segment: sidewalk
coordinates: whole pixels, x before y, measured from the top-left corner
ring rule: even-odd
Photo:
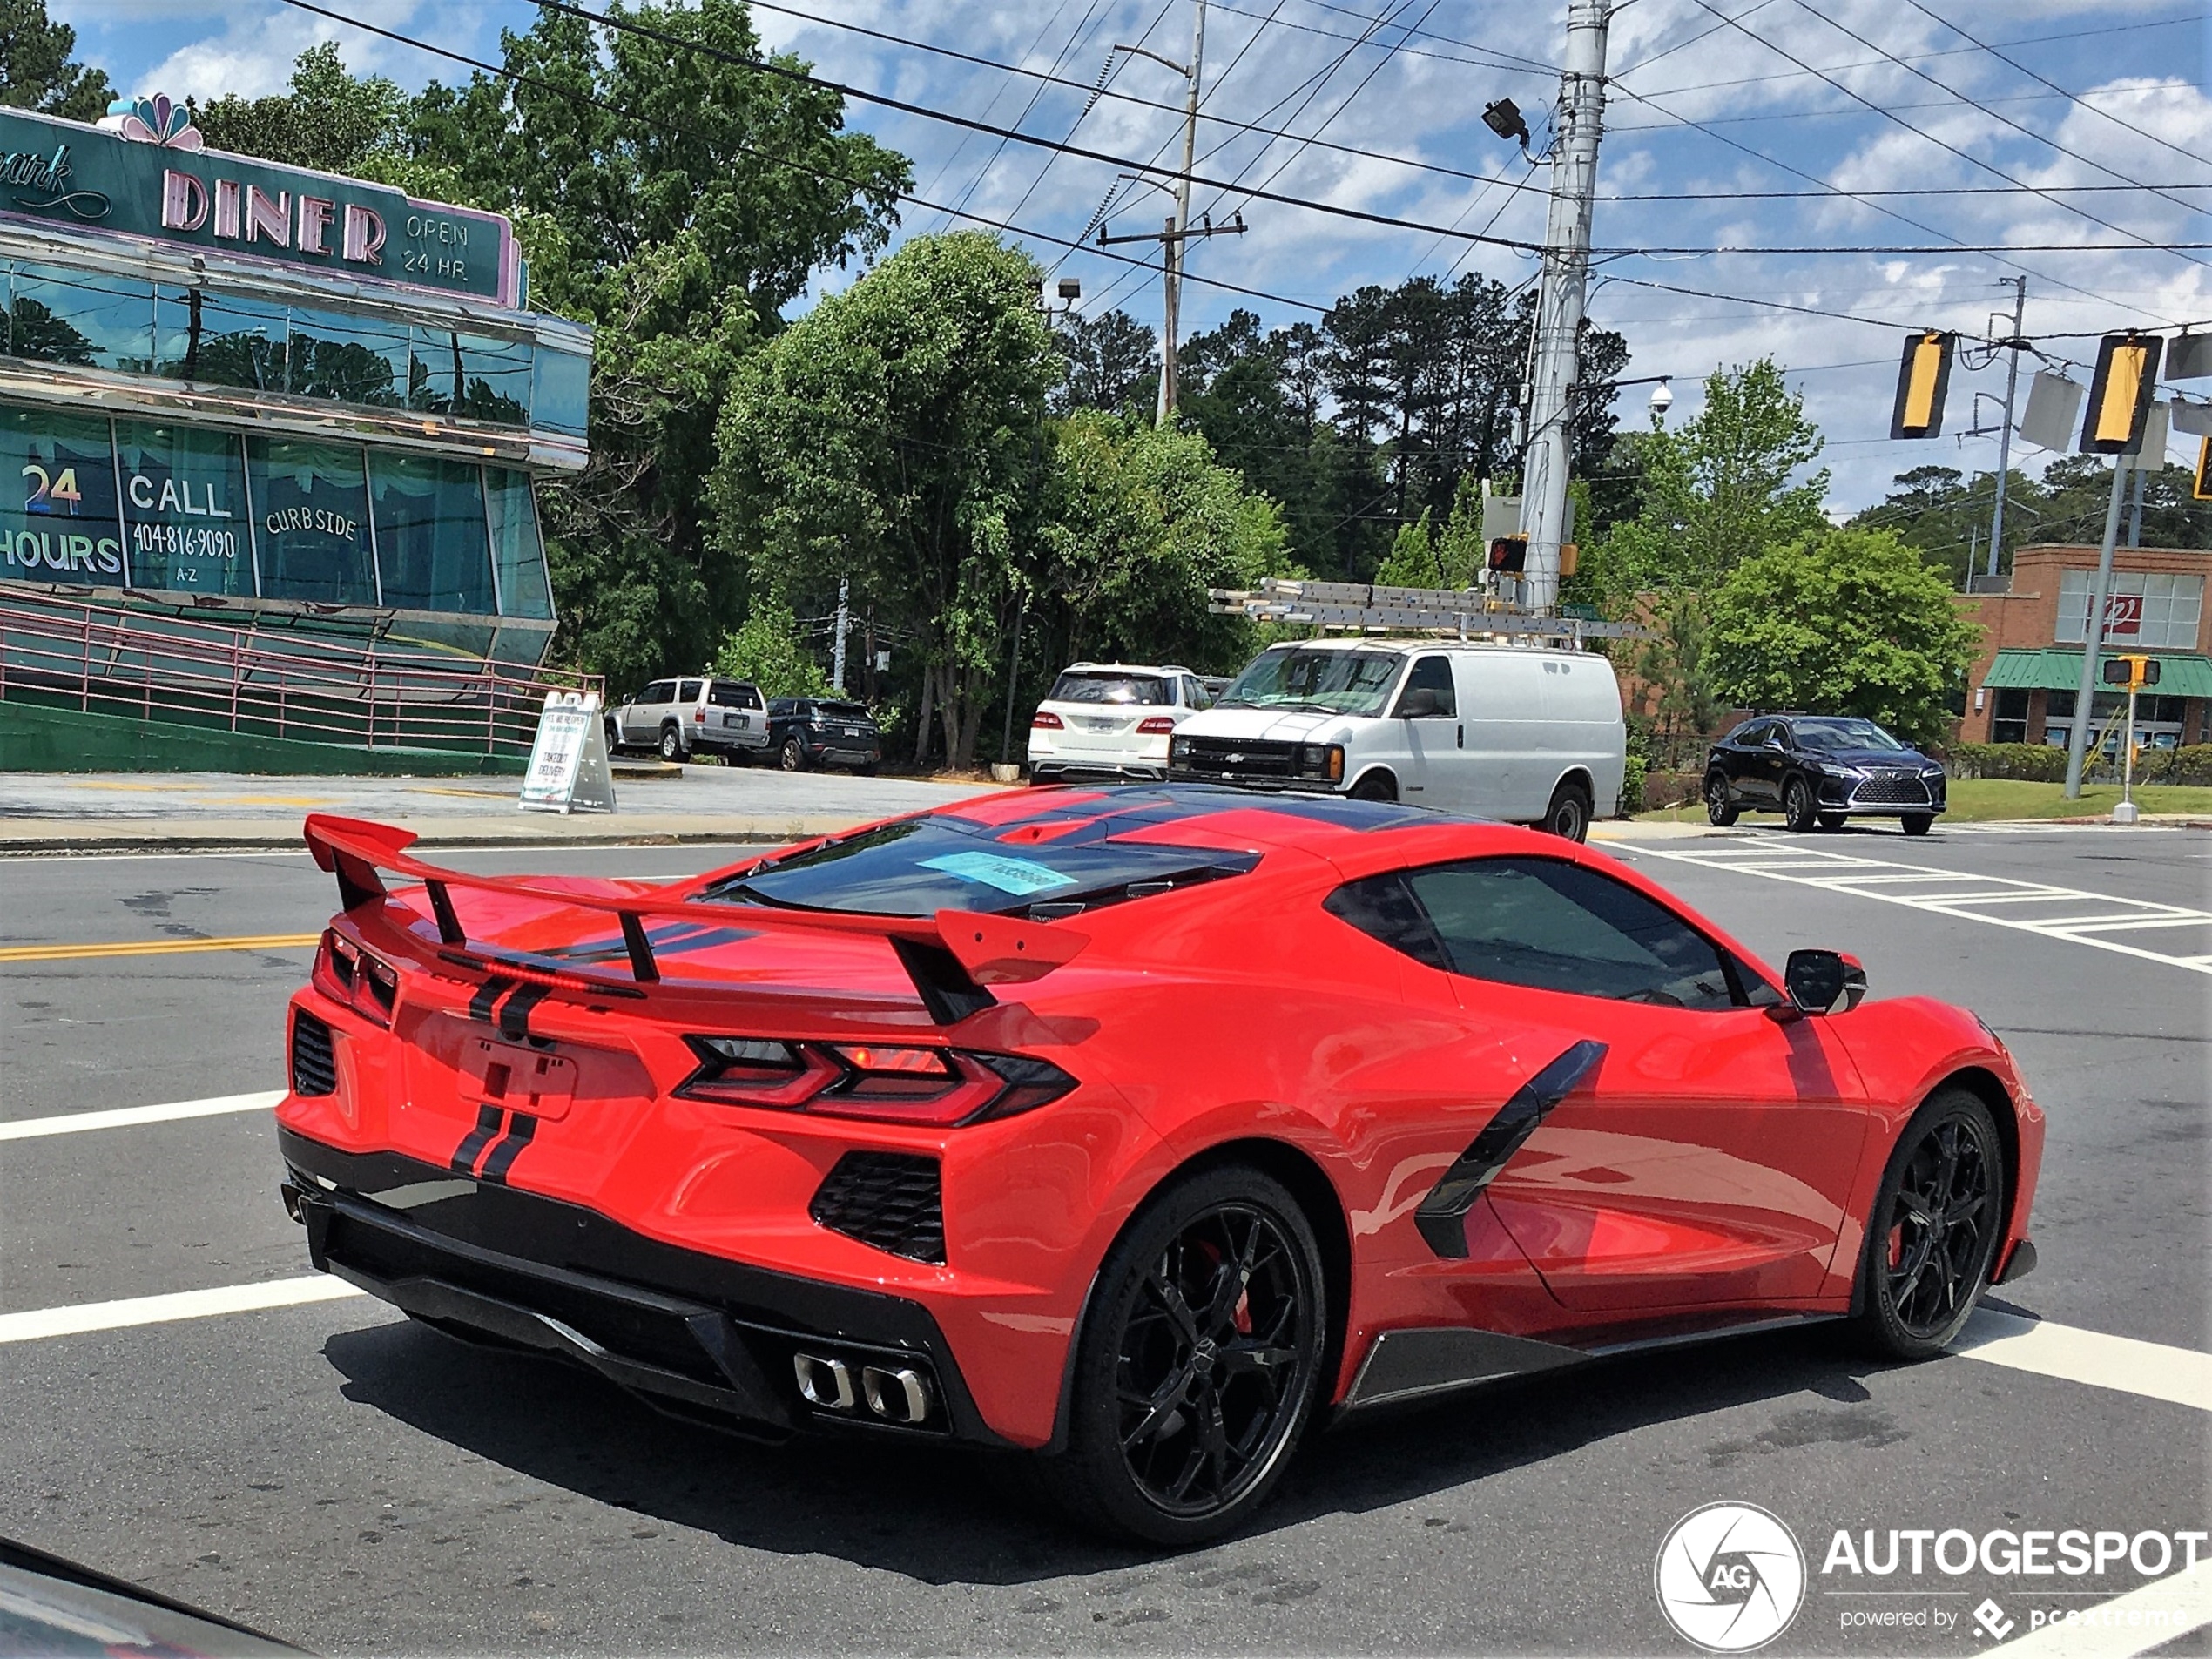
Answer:
[[[311,811],[369,819],[413,829],[426,846],[717,843],[781,844],[992,791],[995,786],[764,769],[618,763],[616,772],[617,813],[563,815],[517,810],[517,779],[293,777],[219,773],[138,774],[0,774],[0,853],[264,849],[299,846],[300,820]],[[1600,843],[1677,839],[1718,833],[1702,823],[1607,820],[1592,826],[1591,840]]]

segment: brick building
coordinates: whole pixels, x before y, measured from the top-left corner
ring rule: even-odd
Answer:
[[[1962,741],[2066,745],[2073,722],[2084,645],[2088,598],[2100,550],[2093,546],[2039,545],[2019,550],[2009,578],[1977,579],[1977,588],[2003,587],[1957,597],[1962,615],[1985,628],[1984,643],[1968,678],[1969,695],[1959,735]],[[2161,661],[2160,686],[2139,697],[2135,741],[2154,748],[2212,742],[2212,617],[2203,603],[2212,551],[2125,547],[2116,551],[2107,607],[2103,654],[2150,652]],[[2091,714],[2100,728],[2125,706],[2125,693],[2099,692]]]

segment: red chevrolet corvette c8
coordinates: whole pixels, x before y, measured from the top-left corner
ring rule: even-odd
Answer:
[[[1171,1546],[1215,1535],[1263,1503],[1304,1433],[1330,1418],[1660,1344],[1789,1322],[1850,1318],[1890,1355],[1928,1357],[1953,1339],[1986,1285],[2023,1273],[2044,1123],[2006,1049],[1973,1014],[1918,996],[1867,1001],[1857,963],[1831,951],[1796,952],[1782,974],[1604,853],[1534,832],[1389,804],[1173,786],[1006,792],[815,840],[681,883],[467,875],[418,861],[404,831],[318,815],[306,835],[343,900],[289,1014],[290,1089],[279,1111],[287,1203],[305,1224],[312,1260],[452,1335],[573,1359],[666,1410],[765,1436],[812,1429],[942,1439],[1033,1453],[1036,1477],[1091,1525]]]

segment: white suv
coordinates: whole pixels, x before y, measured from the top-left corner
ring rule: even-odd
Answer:
[[[1172,738],[1170,778],[1258,789],[1316,791],[1427,806],[1477,816],[1535,824],[1580,841],[1596,812],[1615,810],[1622,784],[1626,726],[1610,662],[1593,652],[1438,640],[1320,639],[1272,647],[1250,664],[1208,711],[1178,728]]]
[[[1212,702],[1195,674],[1181,666],[1076,663],[1063,671],[1033,717],[1028,750],[1032,782],[1160,780],[1167,776],[1170,738],[1182,724]]]

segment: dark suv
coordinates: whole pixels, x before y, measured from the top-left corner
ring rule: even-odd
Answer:
[[[849,767],[863,775],[873,775],[881,759],[881,735],[867,706],[857,702],[836,699],[779,698],[768,705],[769,752],[784,770],[796,771],[825,765]]]
[[[1786,714],[1754,717],[1710,747],[1703,794],[1710,819],[1716,826],[1733,824],[1742,812],[1781,812],[1791,831],[1837,830],[1853,816],[1896,817],[1907,835],[1924,835],[1946,805],[1946,775],[1940,764],[1901,742],[1873,722],[1858,718]]]

